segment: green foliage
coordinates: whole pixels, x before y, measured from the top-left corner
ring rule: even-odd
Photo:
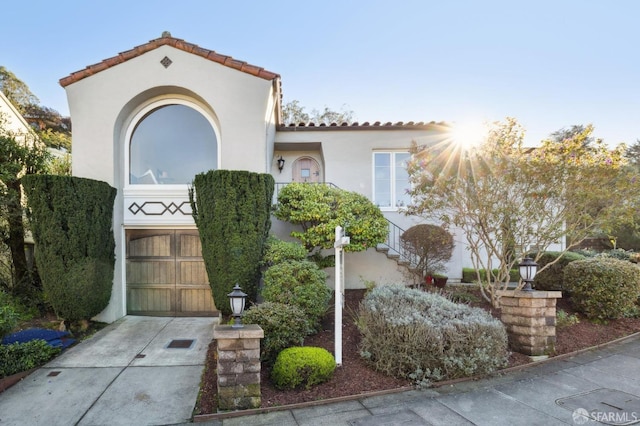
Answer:
[[[26,371],[44,364],[60,352],[60,349],[52,347],[43,340],[33,340],[25,343],[15,343],[8,345],[0,345],[0,378],[12,375],[21,372]]]
[[[112,226],[113,205],[117,190],[102,181],[69,176],[39,175],[28,175],[23,178],[24,187],[27,194],[36,249],[36,261],[46,295],[54,310],[58,316],[72,322],[91,318],[101,312],[108,304],[113,283],[115,256],[115,243]]]
[[[386,240],[389,225],[380,210],[363,195],[322,184],[293,183],[284,187],[278,194],[278,205],[274,214],[278,219],[300,225],[303,232],[293,231],[290,236],[300,239],[309,252],[319,248],[330,249],[334,247],[336,226],[342,226],[350,239],[350,244],[344,247],[345,251],[352,252],[363,251],[371,247],[375,247]]]
[[[417,261],[416,269],[420,272],[421,277],[434,274],[445,269],[447,263],[451,258],[455,246],[452,234],[441,226],[426,224],[420,224],[412,227],[407,230],[401,235],[400,240],[403,250],[412,256],[416,257]]]
[[[565,310],[559,309],[556,313],[556,328],[562,328],[573,325],[580,323],[579,318],[576,314],[568,314]]]
[[[284,350],[279,354],[274,365],[271,373],[271,377],[275,386],[279,389],[294,389],[303,385],[308,390],[314,385],[326,382],[332,378],[336,366],[335,359],[326,349],[317,347],[292,347]]]
[[[265,301],[278,302],[295,305],[301,308],[308,320],[308,324],[311,332],[318,329],[321,320],[328,308],[331,292],[325,283],[326,275],[324,271],[319,270],[315,263],[307,261],[285,261],[269,268],[264,275],[264,287],[262,291],[262,295]]]
[[[563,271],[566,266],[573,261],[586,259],[583,255],[572,252],[559,252],[547,251],[538,255],[536,261],[539,265],[538,269],[539,271],[536,275],[533,284],[533,288],[537,290],[554,291],[559,291],[564,290],[563,277]],[[541,269],[549,264],[552,264],[544,269]]]
[[[502,323],[481,309],[455,303],[438,294],[397,286],[379,286],[368,293],[360,306],[357,324],[362,335],[361,346],[361,355],[377,370],[398,378],[411,378],[423,385],[429,382],[489,373],[506,364],[508,357],[506,332]]]
[[[271,175],[254,173],[246,171],[215,170],[196,175],[193,188],[189,193],[194,219],[199,231],[203,256],[207,271],[214,300],[219,310],[227,315],[231,313],[230,308],[226,302],[228,294],[237,282],[248,295],[249,300],[256,301],[260,274],[260,267],[264,252],[265,243],[268,237],[271,223],[270,212],[275,181]]]
[[[19,316],[15,309],[9,296],[4,292],[0,289],[0,340],[6,335],[10,333],[16,327]]]
[[[410,176],[412,203],[407,212],[458,228],[466,239],[475,269],[498,270],[498,275],[489,274],[482,286],[483,294],[494,306],[498,305],[498,291],[506,289],[509,284],[509,271],[517,266],[519,253],[526,254],[529,247],[548,247],[570,235],[568,250],[596,232],[607,232],[621,224],[632,222],[637,208],[637,174],[627,167],[623,156],[625,147],[621,145],[613,149],[600,140],[591,142],[593,126],[576,127],[562,140],[544,140],[534,150],[524,144],[524,129],[511,117],[502,122],[493,124],[481,144],[469,149],[462,149],[458,146],[445,144],[413,145],[407,168]]]
[[[622,260],[630,261],[632,253],[623,249],[610,249],[612,250],[607,250],[599,253],[595,255],[595,257],[606,258],[612,258]]]
[[[611,258],[590,258],[573,262],[564,267],[564,285],[571,293],[571,303],[575,310],[584,314],[589,319],[603,322],[607,320],[636,315],[637,311],[636,303],[640,294],[640,267],[629,262]]]
[[[340,111],[334,111],[325,106],[323,111],[313,109],[309,115],[305,110],[305,107],[300,105],[298,100],[294,100],[284,104],[282,107],[282,122],[287,125],[292,124],[298,125],[301,123],[307,123],[312,122],[316,124],[322,124],[329,125],[333,123],[343,124],[344,123],[352,124],[354,112],[350,110],[345,110],[343,106]]]
[[[471,268],[463,268],[463,270],[461,282],[466,283],[472,283],[477,282],[477,273],[475,269]],[[509,282],[518,282],[520,278],[518,269],[511,269],[509,272]],[[482,281],[486,281],[487,277],[486,270],[480,268],[479,272]],[[499,272],[498,268],[493,270],[494,275],[497,275]]]
[[[307,252],[303,246],[295,242],[288,242],[280,240],[275,237],[271,236],[267,241],[265,252],[263,259],[263,264],[271,266],[288,260],[305,260],[307,257]]]
[[[244,324],[257,324],[264,330],[264,337],[261,343],[261,359],[271,365],[275,360],[278,354],[284,349],[289,347],[302,345],[309,327],[307,323],[305,314],[298,306],[276,302],[266,302],[253,306],[245,312],[242,320]]]

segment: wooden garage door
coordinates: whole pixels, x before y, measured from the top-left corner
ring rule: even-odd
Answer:
[[[201,246],[197,230],[162,230],[127,230],[126,235],[127,250],[126,269],[127,291],[127,313],[135,315],[170,316],[204,316],[217,315],[201,253]]]

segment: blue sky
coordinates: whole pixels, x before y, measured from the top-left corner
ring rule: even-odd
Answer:
[[[527,144],[533,144],[559,129],[576,124],[594,124],[596,136],[613,145],[621,142],[634,143],[640,136],[640,57],[638,53],[640,2],[632,0],[440,1],[377,1],[315,1],[183,0],[179,1],[61,0],[54,2],[35,0],[29,2],[13,1],[2,6],[0,62],[26,83],[43,104],[68,115],[66,95],[57,80],[75,71],[160,36],[167,29],[174,36],[281,74],[285,102],[296,99],[309,109],[353,109],[357,121],[443,121],[456,122],[501,120],[508,116],[515,117],[527,130]]]

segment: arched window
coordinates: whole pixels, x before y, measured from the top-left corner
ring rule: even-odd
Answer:
[[[192,182],[196,174],[217,168],[217,139],[215,131],[207,118],[194,108],[180,104],[166,104],[150,111],[137,123],[130,140],[129,163],[129,183],[134,185],[139,184],[188,184]]]

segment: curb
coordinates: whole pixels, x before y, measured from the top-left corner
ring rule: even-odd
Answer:
[[[399,393],[415,389],[414,385],[400,388],[372,392],[314,401],[304,402],[286,405],[228,412],[194,415],[192,421],[196,423],[204,422],[214,420],[239,417],[302,408],[312,407],[334,403],[350,401],[377,396]],[[467,382],[500,376],[506,374],[523,370],[553,361],[562,361],[583,353],[622,343],[626,341],[640,337],[640,331],[632,334],[615,339],[611,341],[568,353],[555,356],[542,360],[503,369],[494,372],[486,375],[480,375],[434,383],[430,389],[454,385],[463,382]]]

